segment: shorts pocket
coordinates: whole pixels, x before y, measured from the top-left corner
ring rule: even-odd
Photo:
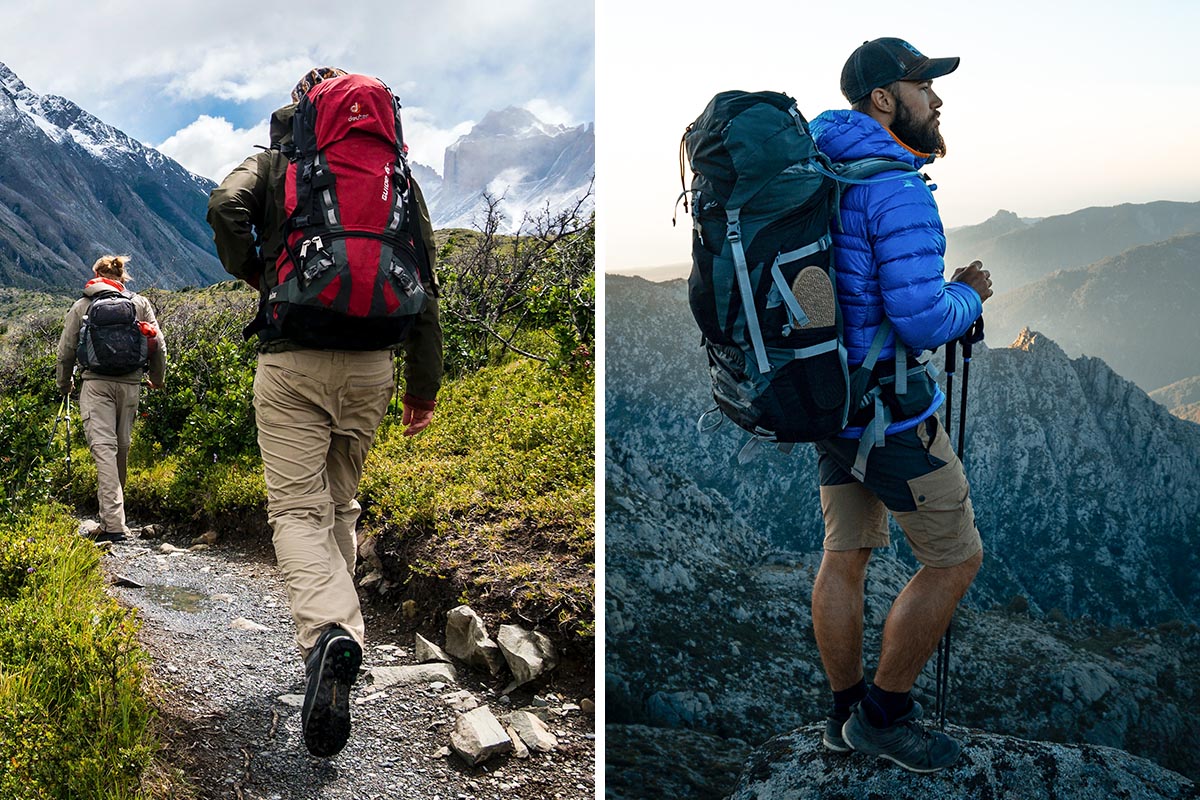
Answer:
[[[904,514],[904,529],[910,537],[925,537],[931,540],[957,536],[974,521],[969,496],[969,484],[959,463],[955,462],[944,465],[924,475],[909,480],[908,484],[916,509]]]

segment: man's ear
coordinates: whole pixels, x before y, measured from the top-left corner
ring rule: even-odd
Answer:
[[[873,107],[882,113],[887,114],[894,113],[896,100],[892,94],[887,90],[883,88],[876,88],[872,90],[870,97]]]

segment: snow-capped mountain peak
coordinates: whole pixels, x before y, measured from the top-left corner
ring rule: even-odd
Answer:
[[[438,178],[432,170],[422,171],[418,177],[425,187],[435,225],[439,227],[471,227],[481,225],[485,205],[484,193],[501,199],[500,209],[505,218],[504,230],[513,231],[520,226],[527,215],[535,215],[549,208],[552,213],[572,206],[587,193],[593,177],[595,160],[594,126],[590,123],[571,127],[544,122],[527,109],[511,106],[497,111],[490,111],[467,133],[445,150],[443,174]]]

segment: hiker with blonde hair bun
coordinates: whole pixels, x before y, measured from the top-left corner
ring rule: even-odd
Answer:
[[[81,366],[79,404],[84,431],[97,471],[97,496],[101,526],[89,535],[97,542],[121,541],[129,532],[125,517],[123,489],[125,482],[132,426],[137,410],[143,376],[147,373],[150,389],[164,386],[166,363],[165,343],[149,300],[124,288],[131,278],[126,268],[129,256],[104,255],[93,264],[94,277],[85,284],[82,297],[76,301],[67,314],[57,350],[57,384],[62,395],[69,395],[75,387],[73,371],[77,361]]]

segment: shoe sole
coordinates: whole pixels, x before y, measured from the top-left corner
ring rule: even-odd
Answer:
[[[349,694],[361,663],[361,649],[351,636],[338,636],[326,643],[321,664],[308,690],[314,692],[304,729],[304,743],[309,752],[316,757],[331,757],[342,750],[349,738],[351,727],[349,704]]]
[[[828,750],[835,753],[847,753],[852,752],[852,748],[845,744],[844,741],[839,743],[835,741],[823,734],[822,737],[822,745]]]
[[[808,323],[799,327],[803,329],[833,326],[836,322],[836,302],[831,281],[825,269],[816,265],[803,268],[792,282],[791,289],[801,308],[809,319]]]

